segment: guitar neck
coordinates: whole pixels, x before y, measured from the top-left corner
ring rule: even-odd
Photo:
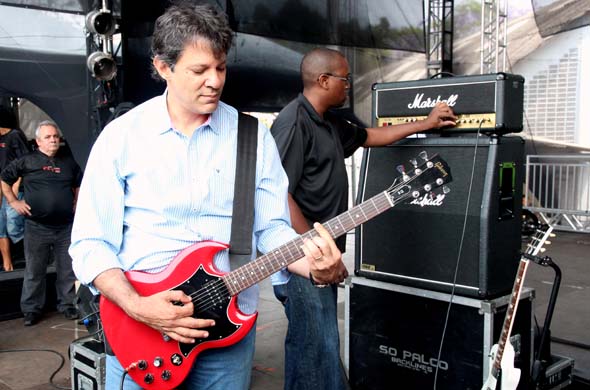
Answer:
[[[304,256],[302,248],[305,239],[310,239],[318,235],[316,231],[312,229],[287,243],[225,275],[223,279],[229,291],[232,296],[249,287],[261,281]],[[385,190],[384,191],[323,224],[332,238],[336,238],[389,209],[393,207],[395,203]]]
[[[519,265],[514,283],[509,305],[506,313],[500,339],[498,343],[498,347],[492,367],[492,373],[496,378],[499,374],[503,355],[506,344],[511,333],[514,321],[514,317],[524,283],[524,278],[530,262],[526,257],[522,256]],[[526,254],[535,255],[539,252],[549,236],[550,236],[553,229],[551,226],[547,226],[544,230],[538,229],[527,246]]]
[[[520,261],[509,304],[507,309],[499,342],[493,365],[493,373],[498,374],[501,366],[501,363],[505,347],[512,330],[515,315],[523,286],[524,277],[528,268],[529,262],[526,258],[522,257]]]

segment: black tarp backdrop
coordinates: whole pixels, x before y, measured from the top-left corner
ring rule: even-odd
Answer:
[[[5,5],[10,5],[19,6],[24,8],[71,13],[76,13],[80,14],[85,13],[85,8],[86,0],[62,0],[58,1],[52,0],[1,0],[0,4]]]
[[[424,52],[423,5],[421,0],[403,1],[378,0],[209,0],[227,12],[233,28],[237,31],[236,42],[228,58],[228,81],[222,99],[241,110],[250,111],[278,111],[300,91],[299,63],[304,53],[316,46],[333,45],[341,48],[354,46],[368,48],[378,67],[385,50],[393,49]],[[0,71],[11,76],[0,78],[0,94],[26,98],[38,106],[57,122],[71,146],[78,161],[84,166],[92,143],[102,128],[90,128],[93,122],[87,119],[94,108],[88,106],[96,89],[94,85],[87,86],[86,53],[66,53],[3,46],[0,39]],[[122,91],[118,99],[138,104],[162,92],[164,85],[153,80],[150,75],[150,41],[154,21],[171,2],[163,0],[153,1],[110,0],[106,2],[120,22],[121,38],[121,67],[118,72],[117,82]],[[103,0],[0,0],[0,7],[27,8],[27,12],[76,14],[82,17],[92,10],[101,8]],[[46,35],[46,47],[54,47],[50,27],[46,33],[41,26],[36,26],[36,34]],[[4,31],[5,39],[11,40],[11,31]]]
[[[397,0],[209,0],[227,12],[233,27],[237,32],[236,43],[228,58],[228,80],[223,99],[241,110],[254,111],[276,111],[283,107],[301,88],[298,66],[303,53],[315,46],[334,45],[346,51],[346,47],[368,48],[368,55],[373,57],[370,67],[380,68],[386,51],[393,49],[405,51],[424,52],[424,13],[422,0],[403,1]],[[90,148],[101,128],[88,128],[88,100],[92,91],[86,84],[86,53],[48,52],[2,45],[11,39],[11,31],[1,31],[0,36],[0,95],[25,97],[41,108],[59,124],[70,144],[78,161],[84,166]],[[119,71],[119,85],[123,92],[119,99],[137,104],[161,92],[165,86],[150,78],[150,58],[149,47],[154,21],[170,2],[166,0],[144,1],[120,0],[108,0],[108,4],[119,19],[122,33],[122,65]],[[532,0],[536,21],[543,36],[587,25],[590,18],[590,3],[586,0]],[[86,15],[90,10],[100,8],[103,0],[0,0],[0,7],[17,7],[46,12]],[[53,47],[52,31],[47,31],[46,47]],[[364,75],[355,73],[355,79]]]
[[[301,89],[299,66],[303,52],[320,45],[365,47],[363,48],[424,52],[423,8],[421,0],[406,1],[374,0],[251,0],[217,1],[198,1],[215,4],[227,13],[233,29],[237,32],[235,44],[228,56],[228,79],[222,99],[240,109],[247,111],[278,111],[290,101]],[[163,91],[164,85],[149,78],[150,68],[150,44],[154,21],[171,2],[167,1],[146,2],[139,7],[133,2],[121,1],[121,28],[123,40],[123,98],[136,104]]]

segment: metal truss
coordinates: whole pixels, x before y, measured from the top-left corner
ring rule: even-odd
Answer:
[[[482,0],[481,6],[482,10],[481,21],[482,19],[481,30],[481,57],[480,68],[481,74],[502,72],[506,70],[507,30],[507,6],[508,0]]]
[[[452,73],[453,45],[453,0],[428,0],[427,46],[427,68],[428,76],[432,77],[443,72]]]

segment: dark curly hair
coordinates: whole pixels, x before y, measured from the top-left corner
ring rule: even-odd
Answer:
[[[164,62],[173,70],[186,45],[200,39],[205,39],[217,57],[227,53],[232,45],[234,34],[229,25],[226,15],[217,8],[209,4],[197,5],[185,1],[172,5],[156,20],[151,49],[153,58],[157,57]],[[156,79],[161,79],[154,67],[151,72]]]

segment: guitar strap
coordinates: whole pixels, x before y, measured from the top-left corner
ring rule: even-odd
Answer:
[[[252,236],[254,217],[254,204],[257,146],[258,120],[251,116],[239,112],[238,127],[236,171],[235,181],[229,256],[232,270],[250,261],[252,252]],[[110,355],[114,355],[106,338],[104,336],[105,352]]]
[[[251,260],[252,250],[252,237],[254,218],[254,205],[257,147],[258,120],[251,116],[239,112],[238,127],[236,170],[234,186],[234,195],[229,253],[231,268],[235,269],[245,264]]]

